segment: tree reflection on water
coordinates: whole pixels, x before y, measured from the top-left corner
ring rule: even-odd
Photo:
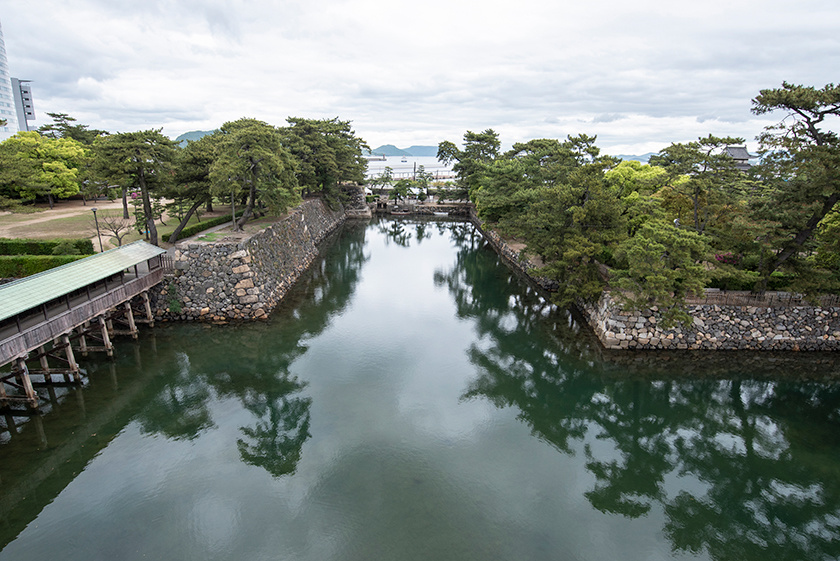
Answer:
[[[325,330],[332,316],[340,313],[347,305],[358,281],[361,267],[368,258],[365,254],[364,225],[345,227],[336,242],[339,246],[329,260],[320,260],[287,296],[281,305],[285,322],[277,329],[265,329],[260,326],[237,325],[236,329],[249,329],[248,337],[229,337],[224,328],[202,332],[201,339],[210,341],[195,350],[187,348],[180,352],[181,370],[140,414],[138,420],[144,431],[158,433],[173,439],[192,439],[215,426],[211,418],[209,402],[213,397],[238,399],[253,416],[254,423],[240,428],[241,436],[236,443],[242,462],[263,468],[275,477],[294,473],[304,444],[309,437],[311,398],[305,394],[306,384],[290,373],[290,366],[307,351],[305,340]]]
[[[479,341],[468,350],[478,372],[462,399],[486,398],[498,407],[515,407],[536,436],[569,456],[582,449],[596,484],[584,495],[597,510],[633,518],[644,517],[656,506],[666,514],[664,531],[675,551],[707,554],[719,561],[753,559],[840,559],[840,392],[825,356],[800,354],[779,356],[737,353],[671,355],[650,375],[650,362],[626,355],[603,353],[580,338],[578,324],[567,311],[552,309],[531,288],[524,290],[511,274],[499,279],[496,255],[482,247],[485,243],[465,229],[452,228],[452,237],[462,243],[453,268],[436,273],[436,282],[448,288],[462,317],[474,318]],[[791,379],[804,371],[826,376],[827,381]]]

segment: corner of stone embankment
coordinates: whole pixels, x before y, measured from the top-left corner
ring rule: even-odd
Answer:
[[[577,307],[604,347],[618,350],[747,350],[794,351],[840,351],[840,307],[791,306],[782,308],[751,306],[696,305],[687,308],[694,321],[691,325],[664,328],[662,314],[655,308],[648,310],[624,310],[608,291],[594,304],[579,303]],[[533,276],[534,265],[511,248],[495,231],[485,228],[473,211],[471,218],[475,226],[510,266],[527,276],[543,288],[550,291],[556,289],[556,285],[550,280]]]
[[[174,254],[174,273],[167,276],[152,294],[156,317],[160,320],[225,322],[232,320],[249,320],[265,318],[318,255],[317,245],[330,233],[345,221],[344,210],[334,211],[318,198],[303,202],[283,219],[248,239],[230,242],[205,242],[187,241],[177,245]]]

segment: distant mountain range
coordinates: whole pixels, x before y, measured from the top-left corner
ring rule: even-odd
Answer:
[[[414,145],[404,149],[399,148],[391,144],[386,144],[371,150],[371,154],[383,156],[432,157],[437,157],[438,146],[424,146]],[[175,139],[182,147],[187,145],[187,141],[195,141],[206,135],[211,134],[216,131],[189,131],[182,134]],[[650,156],[657,153],[652,152],[641,155],[625,155],[619,154],[614,156],[626,160],[635,160],[643,163],[647,163]]]
[[[181,145],[181,147],[185,147],[189,141],[194,141],[198,140],[204,136],[211,134],[216,131],[190,131],[183,133],[173,140]]]
[[[390,144],[386,144],[372,150],[371,153],[375,155],[390,156],[427,157],[436,157],[438,148],[437,146],[412,146],[408,148],[402,149]],[[626,155],[620,154],[615,156],[624,160],[635,160],[643,163],[647,163],[650,156],[657,153],[652,152],[641,155]]]
[[[651,152],[641,155],[624,155],[618,154],[614,156],[623,160],[633,160],[638,161],[644,163],[648,163],[650,156],[657,154],[656,152]]]

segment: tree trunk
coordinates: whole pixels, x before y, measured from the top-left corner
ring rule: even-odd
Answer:
[[[151,203],[147,185],[145,179],[145,170],[141,167],[138,177],[141,190],[141,194],[143,202],[146,229],[149,240],[152,245],[158,246],[158,237],[153,215]]]
[[[127,187],[122,187],[122,194],[123,214],[123,218],[126,220],[130,218],[128,209],[127,196]]]
[[[205,211],[208,213],[213,213],[212,197],[211,198],[207,200],[206,205]]]
[[[234,231],[237,231],[236,215],[235,208],[235,195],[232,191],[231,196],[231,205],[232,223]]]
[[[840,200],[840,193],[835,193],[825,199],[824,203],[821,208],[817,209],[804,226],[783,248],[777,255],[774,261],[766,267],[759,282],[762,292],[767,289],[770,276],[775,271],[792,256],[801,251],[803,244],[812,237],[814,232],[821,221],[832,209]]]
[[[254,182],[252,180],[250,187],[248,201],[242,216],[235,223],[235,230],[240,231],[251,215],[254,207],[256,192],[256,187]]]
[[[242,216],[236,223],[235,231],[240,231],[251,215],[255,205],[256,194],[257,174],[257,164],[252,159],[251,164],[251,175],[248,202]]]
[[[186,226],[190,219],[193,214],[202,203],[202,201],[198,200],[190,207],[185,216],[181,221],[172,234],[168,239],[168,243],[173,244],[176,242],[180,233]]]

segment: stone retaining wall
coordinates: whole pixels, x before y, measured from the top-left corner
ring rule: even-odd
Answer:
[[[476,214],[473,206],[469,216],[471,222],[490,244],[503,260],[516,270],[530,279],[543,289],[549,291],[553,291],[557,290],[557,282],[543,277],[536,277],[530,273],[535,268],[534,264],[519,252],[510,247],[494,230],[484,228],[481,220]]]
[[[221,321],[265,318],[317,255],[317,244],[345,220],[344,210],[333,211],[319,199],[306,200],[285,218],[244,241],[186,242],[177,245],[174,257],[174,275],[168,276],[153,292],[152,296],[156,317],[163,320],[182,320]]]
[[[689,307],[688,312],[694,319],[693,325],[666,329],[661,326],[662,318],[659,310],[625,311],[606,291],[595,305],[578,304],[579,310],[606,349],[641,350],[687,350],[692,349],[715,350],[840,351],[840,307],[821,307],[803,306],[775,307],[717,305],[698,305]],[[485,229],[473,211],[471,221],[507,263],[548,291],[556,289],[556,282],[532,276],[533,264],[514,250],[493,230]]]
[[[579,305],[580,309],[604,346],[610,349],[709,349],[799,351],[813,350],[830,351],[840,350],[840,307],[825,308],[806,306],[774,307],[704,305],[689,306],[688,312],[693,318],[693,325],[668,329],[661,328],[662,314],[655,309],[642,311],[623,311],[609,293],[604,293],[596,305]]]

